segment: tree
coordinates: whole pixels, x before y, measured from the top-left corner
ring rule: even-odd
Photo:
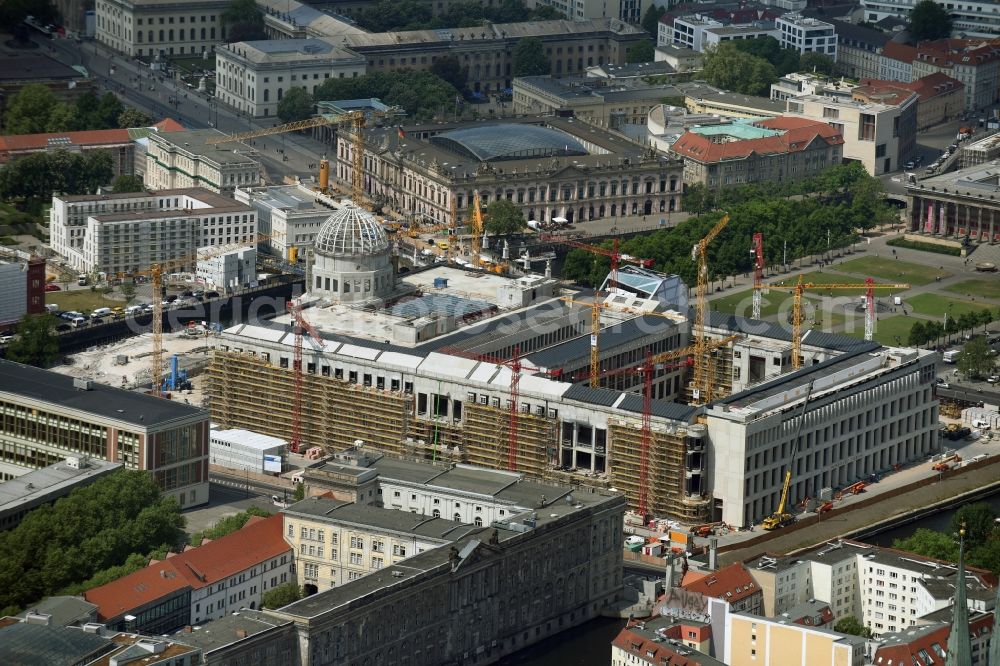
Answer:
[[[707,212],[713,208],[713,202],[714,198],[713,193],[704,185],[700,183],[693,183],[685,187],[682,196],[682,207],[684,210],[694,214],[702,214]]]
[[[958,318],[958,326],[959,332],[966,331],[970,331],[978,324],[978,315],[971,312],[963,312]]]
[[[770,85],[778,79],[774,66],[766,60],[746,53],[737,48],[733,42],[723,42],[713,49],[707,49],[704,54],[704,66],[702,74],[710,84],[744,94],[757,95],[767,95]]]
[[[944,336],[945,332],[944,327],[940,321],[934,320],[926,323],[925,328],[927,342],[936,346],[939,340]]]
[[[748,40],[736,40],[731,42],[738,50],[768,61],[775,68],[777,76],[783,76],[798,69],[800,65],[800,55],[798,51],[792,48],[782,48],[779,41],[773,37],[767,36]]]
[[[376,97],[388,104],[402,107],[408,116],[416,120],[429,120],[441,114],[444,109],[453,108],[458,91],[450,84],[429,71],[415,71],[407,69],[389,72],[374,72],[361,77],[340,79],[328,79],[317,88],[313,96],[315,101],[369,97]]]
[[[293,500],[297,502],[305,499],[305,486],[302,482],[295,483],[295,488],[293,494]]]
[[[640,24],[645,31],[654,37],[658,35],[658,29],[659,19],[666,13],[666,9],[662,6],[650,5],[642,17]]]
[[[520,208],[508,199],[501,198],[488,205],[485,216],[484,229],[487,234],[498,236],[507,236],[526,228],[526,222]]]
[[[933,0],[920,0],[910,12],[908,29],[911,39],[916,42],[950,37],[952,28],[952,20],[950,15],[943,7]]]
[[[896,539],[893,544],[893,548],[947,561],[957,561],[958,549],[958,543],[950,536],[937,531],[919,527],[911,536],[905,539]]]
[[[460,92],[464,92],[467,86],[468,74],[468,66],[463,66],[457,57],[452,55],[446,55],[438,58],[431,66],[430,71],[437,76],[446,81],[456,88]]]
[[[944,332],[948,337],[948,343],[950,344],[952,335],[959,333],[962,329],[960,320],[953,317],[948,317],[944,326]]]
[[[987,542],[993,534],[997,513],[993,506],[986,502],[979,502],[972,504],[967,504],[958,509],[950,522],[951,532],[957,535],[960,529],[965,529],[965,537],[967,545],[972,548]]]
[[[313,113],[314,104],[312,97],[304,87],[292,87],[284,95],[283,99],[279,103],[277,109],[277,114],[283,123],[288,123],[309,118]]]
[[[984,334],[988,332],[988,325],[994,321],[993,311],[988,308],[984,308],[979,312],[978,317],[978,323],[984,326]]]
[[[871,630],[865,626],[854,616],[846,616],[837,621],[834,627],[834,631],[845,634],[860,636],[866,638],[871,638],[872,634]]]
[[[127,304],[131,302],[135,298],[136,294],[136,289],[134,283],[130,282],[123,282],[119,289],[121,294],[125,300]]]
[[[6,356],[8,360],[44,368],[52,365],[59,358],[59,343],[55,334],[56,320],[51,314],[28,314],[23,317],[16,330],[16,336],[7,349]]]
[[[958,356],[957,364],[959,372],[971,378],[976,379],[993,374],[995,367],[995,358],[985,338],[977,337],[965,344]]]
[[[549,74],[550,70],[550,64],[545,54],[544,43],[537,37],[527,37],[519,40],[514,50],[513,57],[513,70],[514,76],[528,76]]]
[[[117,177],[112,182],[112,188],[115,193],[141,192],[145,191],[144,183],[142,178],[137,176],[124,174]]]
[[[920,321],[916,321],[911,327],[907,341],[907,344],[912,347],[918,347],[924,344],[927,340],[925,327]]]
[[[232,0],[220,16],[221,22],[226,31],[225,40],[230,43],[241,41],[247,41],[267,38],[264,29],[264,17],[254,0]]]
[[[33,83],[24,86],[17,94],[12,96],[9,100],[4,118],[4,134],[29,134],[45,132],[48,128],[49,116],[58,103],[55,95],[49,87],[43,84]]]
[[[655,56],[655,49],[652,41],[648,40],[643,40],[633,45],[628,51],[626,58],[627,63],[644,63],[653,61]]]
[[[295,583],[286,583],[270,589],[263,594],[261,603],[262,607],[270,609],[278,609],[299,600],[303,598],[303,593],[302,588]]]
[[[202,531],[193,533],[190,538],[190,544],[196,547],[201,545],[204,539],[208,539],[215,540],[237,531],[243,528],[252,516],[267,517],[271,515],[268,511],[252,506],[245,511],[229,516],[224,517],[215,523],[212,527]]]
[[[78,120],[75,106],[64,103],[57,103],[50,111],[46,124],[46,132],[59,132],[72,131],[77,125]]]
[[[147,114],[134,107],[128,106],[120,113],[117,119],[118,127],[124,129],[150,126],[153,122],[152,118]]]
[[[836,69],[836,65],[833,59],[824,54],[815,52],[804,53],[800,56],[799,65],[800,71],[809,72],[820,74],[832,75]]]

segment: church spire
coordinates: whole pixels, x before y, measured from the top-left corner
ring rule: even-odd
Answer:
[[[964,558],[964,543],[965,529],[964,524],[959,532],[960,544],[958,567],[955,583],[955,592],[953,600],[953,620],[947,644],[946,666],[966,666],[972,663],[968,610],[966,595],[966,588]]]

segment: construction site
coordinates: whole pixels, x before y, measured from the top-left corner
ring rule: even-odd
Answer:
[[[782,497],[818,497],[892,465],[930,455],[936,448],[937,403],[931,392],[934,363],[928,352],[883,347],[875,342],[810,331],[808,335],[774,324],[713,313],[706,307],[701,279],[691,308],[686,301],[687,290],[677,276],[659,275],[613,248],[592,248],[612,258],[612,272],[598,292],[578,291],[542,274],[508,278],[473,266],[434,265],[399,275],[390,271],[391,243],[382,224],[362,209],[347,207],[329,216],[307,258],[306,292],[283,316],[227,328],[212,338],[207,393],[213,420],[221,427],[238,427],[290,439],[294,449],[333,452],[362,444],[401,457],[479,465],[520,472],[532,478],[618,490],[626,495],[631,510],[643,519],[669,518],[693,525],[718,521],[747,526],[771,516]],[[704,248],[727,223],[725,217],[694,253],[701,275],[708,275]],[[790,290],[800,299],[806,284]]]

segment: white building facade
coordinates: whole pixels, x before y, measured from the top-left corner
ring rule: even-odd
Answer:
[[[320,229],[329,216],[342,206],[331,198],[302,184],[272,186],[264,188],[240,188],[235,191],[235,198],[238,202],[251,206],[256,210],[260,234],[267,237],[263,246],[272,254],[292,261],[303,256],[306,249],[311,248]]]
[[[226,0],[99,0],[94,4],[96,24],[95,38],[100,43],[125,55],[150,59],[160,56],[201,56],[212,52],[216,45],[225,39],[225,30],[220,17],[230,3]]]
[[[708,408],[708,427],[712,445],[709,455],[714,464],[713,491],[716,497],[725,497],[721,519],[730,524],[747,525],[759,522],[778,506],[783,474],[794,467],[789,502],[820,496],[823,489],[843,487],[892,465],[891,460],[912,460],[929,455],[939,449],[937,407],[933,389],[934,354],[916,350],[885,348],[859,358],[833,359],[824,363],[836,369],[828,377],[815,379],[804,415],[801,407],[809,388],[809,384],[751,391],[717,402]],[[792,445],[801,423],[801,432],[798,447]]]
[[[879,104],[832,98],[825,95],[803,95],[786,100],[787,114],[826,122],[840,131],[844,140],[843,155],[845,160],[859,161],[871,175],[879,175],[896,170],[911,156],[916,148],[917,96],[914,94],[898,105]]]
[[[249,471],[262,474],[279,473],[283,470],[283,463],[288,446],[285,440],[241,429],[217,430],[213,429],[210,433],[210,447],[209,456],[210,464],[242,471]]]
[[[232,196],[236,188],[261,185],[263,174],[257,151],[243,143],[235,142],[212,144],[211,140],[225,137],[223,133],[214,129],[203,129],[183,132],[165,133],[151,133],[148,138],[146,172],[144,178],[146,188],[155,189],[205,188],[214,192]]]
[[[54,196],[50,213],[50,240],[52,249],[61,256],[76,270],[84,272],[103,272],[114,275],[147,271],[154,264],[185,259],[184,266],[193,269],[197,248],[253,242],[257,231],[255,210],[203,188],[104,195],[80,195]]]
[[[204,258],[200,255],[197,265],[197,276],[207,284],[226,289],[236,289],[255,285],[257,277],[256,268],[256,249],[252,247],[245,247],[219,254],[208,253]]]
[[[795,14],[787,14],[777,19],[776,26],[780,33],[779,41],[782,47],[794,49],[800,54],[811,53],[819,53],[827,56],[832,60],[836,61],[837,53],[837,37],[834,25],[813,18],[805,17]]]
[[[364,57],[320,39],[309,38],[244,42],[222,45],[216,51],[216,99],[223,104],[254,117],[272,117],[276,115],[278,106],[285,94],[295,87],[303,88],[311,95],[324,81],[334,78],[354,78],[366,74],[366,61]]]
[[[962,2],[954,2],[943,0],[933,0],[951,15],[953,34],[962,34],[969,37],[988,38],[997,38],[1000,34],[1000,6],[993,0],[966,0]],[[887,17],[907,18],[919,0],[861,0],[861,6],[864,13],[864,21],[875,22]]]

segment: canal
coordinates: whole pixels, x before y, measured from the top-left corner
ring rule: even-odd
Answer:
[[[916,521],[898,526],[873,536],[859,539],[883,547],[890,547],[895,539],[909,538],[919,527],[941,532],[947,531],[952,518],[960,507],[950,508],[924,517]],[[1000,514],[1000,492],[972,502],[986,502],[992,505]]]

